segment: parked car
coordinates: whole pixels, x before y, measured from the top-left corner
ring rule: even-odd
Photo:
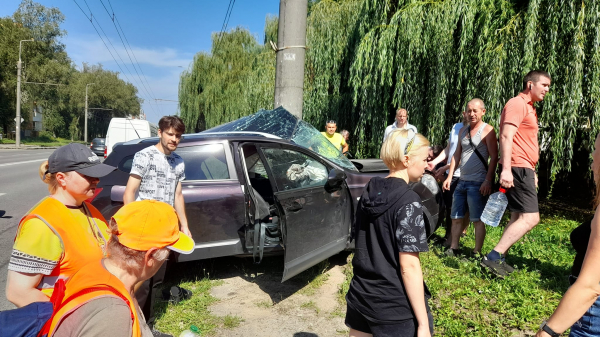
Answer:
[[[124,142],[131,140],[157,136],[158,126],[145,120],[126,118],[112,118],[109,124],[106,135],[106,151],[103,153],[105,158],[111,153],[113,148],[117,143]]]
[[[94,138],[90,144],[90,148],[96,155],[100,156],[104,156],[105,150],[105,138]]]
[[[283,108],[270,111],[263,111],[200,133],[184,135],[176,152],[184,159],[186,179],[182,182],[189,228],[196,242],[194,254],[179,256],[179,262],[233,255],[252,256],[258,264],[265,254],[285,254],[284,281],[339,252],[352,247],[350,240],[351,227],[357,203],[366,184],[373,176],[387,176],[387,168],[378,160],[357,161],[356,165],[343,156],[320,132],[306,122],[298,120]],[[101,179],[93,203],[108,220],[122,206],[123,194],[135,153],[157,143],[158,138],[147,138],[126,142],[117,146],[104,162],[119,169]],[[437,183],[430,175],[423,179],[430,184],[414,183],[413,188],[423,199],[429,235],[435,230],[438,223],[440,193]],[[364,166],[364,162],[369,162],[370,173],[360,173],[356,166]]]

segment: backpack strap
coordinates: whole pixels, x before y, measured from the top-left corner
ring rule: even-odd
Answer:
[[[474,151],[474,152],[482,163],[487,171],[489,167],[487,162],[483,157],[479,151],[478,151],[476,146],[473,144],[470,133],[470,124],[467,129],[467,134],[466,136],[468,140],[470,145]]]

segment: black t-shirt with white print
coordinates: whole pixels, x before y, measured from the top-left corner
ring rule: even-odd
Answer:
[[[403,284],[400,272],[399,252],[411,252],[415,253],[428,251],[427,238],[420,197],[412,190],[404,180],[397,178],[377,178],[370,181],[362,195],[356,215],[355,234],[355,254],[352,262],[354,274],[347,297],[347,304],[375,323],[393,323],[414,318],[414,314]],[[425,300],[431,296],[424,283]]]

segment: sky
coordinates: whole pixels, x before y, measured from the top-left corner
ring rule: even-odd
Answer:
[[[36,0],[46,7],[56,7],[66,16],[61,28],[67,31],[67,35],[62,40],[71,59],[80,70],[83,62],[94,64],[101,63],[105,69],[119,72],[121,79],[133,83],[138,89],[138,95],[144,99],[142,106],[148,120],[156,124],[163,115],[171,115],[177,113],[177,102],[179,78],[181,72],[190,66],[195,54],[202,51],[210,52],[211,34],[221,31],[230,1],[224,0],[190,0],[168,1],[144,0],[85,0]],[[278,15],[280,0],[233,0],[233,7],[226,30],[239,26],[246,28],[262,43],[266,15]],[[121,41],[111,18],[113,10],[127,41],[131,47],[130,54],[135,64],[136,58],[141,70],[138,77]],[[21,0],[1,0],[0,17],[11,16],[19,6]],[[95,24],[105,42],[103,42],[89,20],[90,10]],[[172,101],[155,101],[154,99],[170,100]],[[112,57],[104,43],[109,46]],[[84,14],[78,5],[84,10]],[[102,29],[108,38],[104,36]]]

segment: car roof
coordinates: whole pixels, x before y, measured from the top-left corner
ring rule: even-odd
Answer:
[[[243,141],[245,140],[249,141],[265,140],[267,139],[281,141],[285,143],[290,143],[290,142],[279,137],[270,134],[259,132],[235,131],[229,131],[225,132],[204,132],[189,134],[184,134],[179,145],[187,143],[206,140],[213,140],[217,139]],[[145,143],[154,144],[158,141],[159,137],[148,137],[128,141],[121,144],[122,145],[145,144]]]

